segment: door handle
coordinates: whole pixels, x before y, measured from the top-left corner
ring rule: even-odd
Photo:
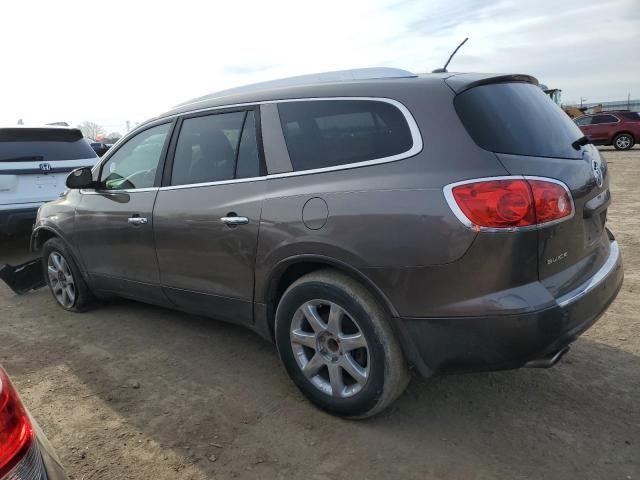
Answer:
[[[249,219],[247,217],[235,216],[224,216],[226,217],[221,217],[220,220],[227,225],[230,226],[244,225],[249,223]]]
[[[128,219],[128,223],[132,225],[143,225],[148,223],[148,219],[143,217],[129,217]]]

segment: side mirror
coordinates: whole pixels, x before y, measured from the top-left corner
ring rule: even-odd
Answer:
[[[89,167],[83,167],[72,171],[67,177],[66,182],[67,188],[72,189],[77,189],[90,188],[94,187],[94,183],[91,168]]]

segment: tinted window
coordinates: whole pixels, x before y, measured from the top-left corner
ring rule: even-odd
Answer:
[[[249,111],[246,117],[242,133],[239,149],[236,170],[236,178],[248,178],[255,177],[260,175],[259,160],[255,123],[255,115],[254,111]]]
[[[616,117],[611,115],[594,115],[591,124],[616,123],[618,121]]]
[[[246,112],[235,112],[210,115],[185,119],[180,130],[174,158],[172,174],[172,185],[179,185],[200,183],[229,180],[234,178],[235,172],[236,156],[242,128]]]
[[[581,158],[582,152],[576,150],[570,145],[584,135],[572,120],[535,85],[520,83],[502,83],[475,87],[458,95],[454,102],[456,110],[466,129],[477,144],[484,149],[496,152],[522,155],[567,158]]]
[[[403,114],[393,105],[383,102],[360,100],[325,100],[317,101],[284,102],[278,105],[281,122],[293,169],[297,171],[336,166],[387,157],[405,152],[411,149],[413,142],[409,127]]]
[[[587,116],[585,117],[581,117],[574,120],[577,125],[580,126],[585,126],[591,124],[592,117],[591,116]]]
[[[636,121],[640,121],[640,113],[636,112],[624,112],[620,114],[626,119]]]
[[[163,147],[171,124],[164,124],[147,129],[134,136],[118,149],[104,164],[101,171],[101,188],[109,190],[118,189],[124,189],[147,188],[155,186],[156,173],[161,157]]]
[[[0,129],[0,162],[19,161],[37,161],[51,162],[63,160],[96,159],[96,154],[83,137],[81,131],[74,129],[50,129],[12,128]]]

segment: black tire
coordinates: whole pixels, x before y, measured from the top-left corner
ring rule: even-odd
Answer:
[[[46,241],[42,248],[42,261],[45,279],[52,294],[58,305],[68,311],[75,312],[83,312],[88,310],[94,305],[95,299],[87,285],[79,269],[75,260],[62,240],[56,237],[53,237]],[[52,278],[53,272],[50,276],[49,267],[50,258],[53,263],[53,258],[57,258],[59,263],[61,257],[63,261],[62,266],[59,270],[70,274],[73,282],[64,284],[64,290],[70,289],[74,294],[72,300],[69,294],[65,293],[62,300],[55,290],[60,291],[59,284],[53,285],[57,281]],[[58,280],[58,282],[66,282],[70,275],[57,275],[64,278]],[[64,268],[65,263],[68,268]],[[70,301],[64,301],[65,298]]]
[[[283,294],[276,311],[275,330],[276,343],[280,357],[290,377],[303,394],[316,406],[334,415],[350,418],[365,418],[375,415],[384,409],[403,393],[410,379],[410,374],[400,346],[387,320],[387,314],[369,291],[358,282],[339,272],[331,270],[322,270],[305,275],[293,283]],[[329,311],[337,305],[341,317],[339,333],[351,328],[351,335],[363,335],[366,346],[358,349],[346,347],[345,339],[350,333],[341,333],[338,337],[338,347],[331,353],[319,343],[326,330],[308,342],[315,342],[316,347],[292,345],[292,327],[300,324],[308,321],[302,309],[309,302],[318,302],[315,313],[328,319]],[[348,369],[338,369],[341,389],[336,388],[338,395],[334,394],[333,378],[328,369],[352,362],[356,356],[360,358],[356,372],[367,370],[368,374],[357,383],[356,376],[351,376]],[[301,353],[307,358],[322,354],[323,366],[309,378],[303,372]],[[312,382],[330,385],[323,390]],[[321,306],[323,301],[329,306]],[[305,329],[311,328],[309,322]],[[314,363],[309,359],[307,365]],[[330,360],[326,358],[334,353]]]
[[[635,139],[631,134],[627,133],[620,133],[614,137],[613,141],[613,145],[616,150],[628,150],[632,148],[635,143]]]

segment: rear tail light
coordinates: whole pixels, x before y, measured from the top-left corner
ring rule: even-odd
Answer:
[[[458,218],[469,227],[481,230],[494,230],[527,228],[567,219],[573,215],[573,204],[568,188],[563,184],[555,180],[535,177],[499,177],[454,183],[445,187],[445,195],[450,206]]]
[[[8,474],[27,454],[34,441],[34,431],[25,409],[22,404],[6,373],[0,367],[0,479]]]

